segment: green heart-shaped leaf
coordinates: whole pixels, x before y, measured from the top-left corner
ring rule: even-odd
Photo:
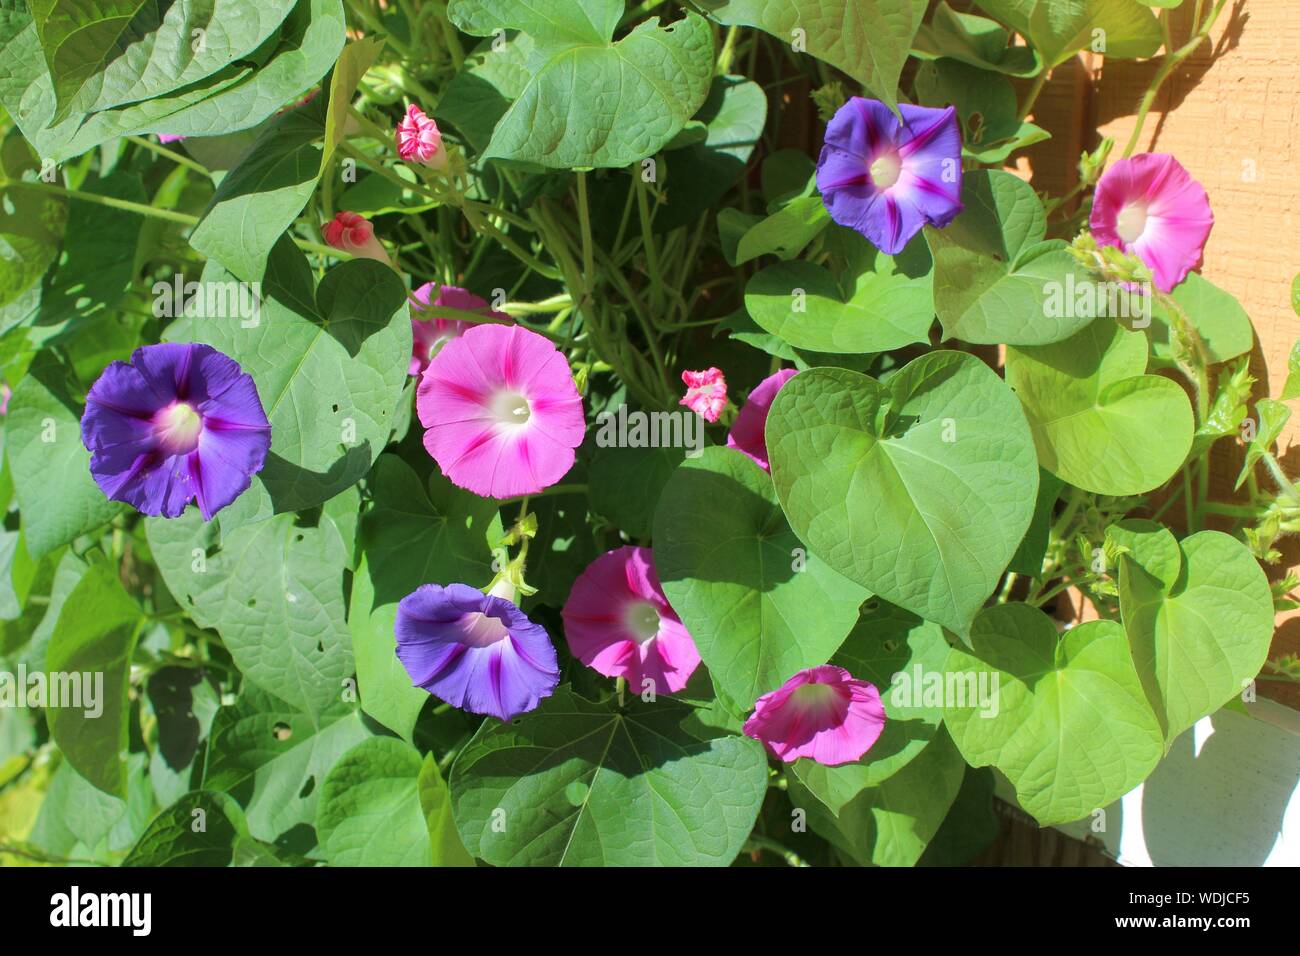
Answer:
[[[817,368],[796,375],[779,391],[766,424],[766,438],[776,490],[792,528],[814,553],[838,571],[892,603],[964,634],[1022,540],[1033,514],[1038,477],[1032,437],[1014,395],[994,372],[971,354],[937,350],[915,360],[890,378],[887,385],[845,369]]]
[[[1014,784],[1020,805],[1044,826],[1076,820],[1124,795],[1151,773],[1163,752],[1160,727],[1145,697],[1122,626],[1112,621],[1089,621],[1059,635],[1051,619],[1036,608],[1021,604],[1004,604],[985,609],[973,624],[970,647],[953,647],[947,660],[945,723],[964,758],[973,766],[995,765]]]
[[[1041,70],[1041,60],[1032,47],[1011,45],[1009,31],[992,19],[954,10],[942,0],[935,9],[929,24],[922,25],[915,38],[913,55],[923,59],[946,58],[980,68],[1017,76],[1032,76]]]
[[[525,0],[453,0],[446,11],[451,22],[474,36],[493,36],[497,31],[520,30],[532,38],[536,49],[528,64],[528,81],[497,123],[483,156],[534,163],[553,168],[626,166],[653,155],[671,141],[705,101],[713,74],[713,40],[707,21],[695,13],[661,28],[657,16],[639,24],[616,43],[612,37],[625,9],[622,0],[592,0],[549,6],[544,13]]]
[[[767,763],[759,742],[732,733],[704,741],[684,732],[678,725],[693,709],[665,698],[648,705],[634,697],[627,708],[618,708],[616,700],[593,704],[562,686],[536,710],[508,723],[486,721],[456,759],[450,781],[454,818],[467,850],[492,865],[726,866],[732,863],[752,829],[767,789]]]
[[[941,728],[916,759],[877,785],[864,789],[833,813],[796,779],[789,782],[789,797],[796,807],[807,811],[810,827],[850,859],[861,865],[908,867],[915,865],[941,826],[961,787],[966,768],[948,733]]]
[[[927,0],[873,0],[867,4],[851,0],[800,0],[796,3],[767,0],[700,0],[699,7],[726,26],[743,25],[762,29],[779,40],[843,70],[868,88],[871,94],[894,109],[901,72],[927,7]]]
[[[1115,58],[1145,58],[1155,54],[1163,41],[1159,24],[1151,10],[1134,0],[977,0],[977,5],[1025,37],[1031,46],[1041,54],[1048,68],[1058,65],[1086,47]],[[1092,45],[1099,42],[1103,45],[1099,50]]]
[[[680,465],[663,489],[654,522],[655,565],[666,595],[691,635],[716,685],[740,708],[748,711],[757,697],[778,687],[798,670],[826,663],[853,627],[867,592],[807,552],[786,522],[768,475],[749,458],[734,450],[714,447]]]
[[[417,786],[422,767],[421,755],[411,745],[390,737],[374,737],[363,740],[340,757],[323,781],[316,810],[315,827],[323,854],[331,866],[432,866],[431,846]]]
[[[935,261],[934,293],[936,310],[946,336],[977,344],[1039,345],[1064,339],[1089,323],[1096,312],[1077,309],[1072,296],[1067,302],[1063,290],[1094,282],[1060,240],[1045,241],[1046,214],[1032,187],[1015,175],[1001,171],[974,170],[965,174],[962,186],[963,212],[945,229],[926,228],[924,232]]]
[[[1205,347],[1207,364],[1217,364],[1250,352],[1254,343],[1254,330],[1249,317],[1236,298],[1193,271],[1170,294],[1174,302],[1181,308],[1197,331]],[[1166,308],[1158,301],[1152,304],[1152,324],[1148,332],[1153,356],[1171,365],[1174,361],[1170,344],[1171,319]]]
[[[1007,349],[1006,378],[1021,400],[1044,468],[1076,487],[1102,495],[1134,495],[1159,487],[1181,467],[1192,444],[1193,412],[1183,388],[1168,378],[1146,374],[1147,340],[1141,332],[1123,330],[1111,318],[1102,317],[1064,342],[1039,347]]]
[[[1119,558],[1120,611],[1137,666],[1168,743],[1202,717],[1214,712],[1246,687],[1265,663],[1273,632],[1272,596],[1266,576],[1245,545],[1218,531],[1201,531],[1180,542],[1181,562],[1176,579],[1169,578],[1170,560],[1161,550],[1140,546]]]
[[[869,250],[851,263],[848,270],[836,274],[814,263],[803,261],[777,263],[752,276],[745,289],[745,307],[758,325],[797,348],[839,353],[879,353],[927,340],[934,314],[930,257],[918,246],[910,246],[898,257],[885,256],[863,242]]]

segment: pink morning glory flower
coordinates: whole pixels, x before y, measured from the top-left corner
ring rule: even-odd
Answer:
[[[183,135],[165,134],[159,133],[161,134],[157,134],[159,142],[165,145],[183,141],[187,138]]]
[[[753,715],[745,722],[743,729],[746,735],[761,741],[773,755],[787,763],[804,756],[829,767],[857,761],[871,748],[884,730],[885,712],[878,690],[870,682],[854,679],[848,671],[834,665],[823,665],[798,672],[779,688],[758,698]]]
[[[1118,160],[1104,172],[1097,184],[1089,225],[1099,245],[1115,246],[1138,257],[1151,269],[1156,286],[1163,292],[1170,292],[1199,262],[1214,220],[1205,190],[1172,155],[1148,153]]]
[[[0,385],[0,416],[6,416],[8,411],[8,407],[12,394],[12,389],[6,382]]]
[[[372,225],[368,220],[356,213],[345,211],[339,211],[334,219],[324,225],[323,234],[326,242],[331,246],[350,253],[354,256],[374,259],[388,265],[392,265],[388,255],[374,233]]]
[[[445,344],[431,360],[418,385],[416,403],[426,449],[452,483],[482,496],[501,499],[539,492],[560,480],[575,463],[575,450],[584,438],[585,420],[581,399],[565,356],[546,338],[519,325],[484,324],[469,329]]]
[[[177,517],[195,499],[206,521],[248,489],[253,475],[262,469],[271,441],[271,428],[252,378],[232,359],[207,345],[170,343],[140,347],[132,354],[131,363],[112,362],[90,389],[81,423],[83,443],[91,453],[90,474],[109,499],[129,503],[145,515]]]
[[[682,379],[688,390],[678,404],[688,407],[709,422],[716,422],[727,404],[727,385],[722,372],[717,367],[711,367],[703,371],[682,371]]]
[[[415,290],[410,297],[413,339],[413,350],[408,375],[420,375],[428,365],[429,361],[448,341],[461,335],[472,323],[442,317],[437,314],[437,307],[442,306],[464,311],[479,313],[495,321],[506,323],[511,321],[509,316],[491,309],[486,301],[462,288],[434,283],[425,283]]]
[[[765,425],[772,403],[781,387],[798,372],[793,369],[782,369],[764,380],[750,392],[748,399],[737,415],[729,431],[726,442],[727,447],[735,448],[749,457],[765,470],[770,470],[765,440]]]
[[[468,712],[493,715],[504,721],[536,708],[542,699],[551,695],[558,683],[559,671],[555,649],[545,629],[532,621],[511,601],[456,582],[445,586],[425,584],[399,602],[395,621],[396,653],[415,686],[419,686],[440,699]]]
[[[575,582],[562,611],[567,642],[576,659],[607,677],[625,677],[634,692],[673,693],[682,690],[701,661],[694,642],[662,592],[650,548],[625,546],[601,555],[584,570]]]
[[[896,255],[924,225],[945,228],[961,210],[961,139],[955,107],[933,108],[901,104],[902,124],[883,102],[853,96],[830,120],[816,170],[816,182],[830,216],[836,223],[856,230],[886,254]]]
[[[416,104],[410,104],[404,117],[398,124],[396,132],[397,151],[402,160],[423,165],[435,169],[444,169],[447,164],[447,154],[444,148],[440,131],[435,121],[429,117]]]

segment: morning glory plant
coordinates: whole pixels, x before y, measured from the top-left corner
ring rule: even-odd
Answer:
[[[0,862],[362,866],[918,865],[975,860],[997,828],[992,793],[1046,827],[1090,820],[1144,783],[1198,721],[1253,701],[1257,678],[1294,679],[1296,662],[1270,651],[1276,610],[1296,607],[1282,548],[1300,528],[1300,492],[1277,448],[1300,381],[1257,382],[1252,319],[1203,263],[1228,197],[1194,159],[1102,142],[1079,159],[1035,104],[1053,69],[1079,53],[1114,4],[1079,3],[1056,18],[1021,16],[1018,4],[865,3],[888,29],[845,30],[826,2],[645,4],[451,0],[234,0],[178,18],[55,0],[6,6],[0,194],[0,500],[0,695],[19,673],[82,674],[106,688],[102,711],[71,698],[0,708],[0,805],[32,809],[0,821]],[[1107,58],[1160,59],[1144,103],[1209,33],[1224,4],[1181,5],[1191,44],[1168,49],[1173,4],[1135,4],[1109,30]],[[126,29],[132,54],[74,68],[65,52],[73,33],[113,46]],[[156,68],[198,25],[210,45],[171,71]]]

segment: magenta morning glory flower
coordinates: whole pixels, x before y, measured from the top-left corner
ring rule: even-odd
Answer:
[[[781,387],[797,373],[795,369],[783,369],[761,381],[750,393],[747,400],[737,415],[729,431],[726,442],[727,447],[735,448],[749,457],[765,470],[770,470],[765,440],[765,425],[772,403]]]
[[[576,659],[607,677],[625,677],[636,694],[652,691],[673,693],[682,690],[701,661],[694,642],[663,594],[649,548],[625,546],[601,555],[584,570],[575,582],[562,611],[567,642]]]
[[[517,325],[477,325],[444,345],[431,360],[417,388],[416,408],[425,432],[423,445],[452,483],[482,496],[501,499],[539,492],[560,480],[571,469],[586,430],[581,399],[566,359],[545,337]]]
[[[410,299],[413,339],[413,350],[408,375],[420,375],[428,365],[429,361],[448,341],[461,335],[471,324],[463,321],[440,317],[437,312],[438,306],[479,313],[495,321],[506,323],[511,321],[509,316],[491,309],[486,301],[459,287],[426,282],[412,293]],[[438,295],[431,302],[435,289]]]
[[[1117,161],[1106,170],[1097,183],[1089,225],[1099,245],[1117,246],[1125,252],[1136,255],[1151,269],[1156,286],[1163,292],[1170,292],[1199,261],[1214,220],[1205,190],[1172,155],[1148,153]]]
[[[853,96],[829,122],[816,173],[817,187],[834,222],[856,230],[886,254],[896,255],[924,225],[945,228],[961,210],[961,139],[955,107],[933,108],[901,104],[902,124],[883,102]]]
[[[493,715],[504,721],[533,709],[558,686],[559,674],[556,652],[545,629],[530,620],[513,602],[459,583],[444,586],[426,583],[400,601],[395,619],[396,653],[414,683],[449,704],[474,713]]]
[[[717,421],[726,405],[727,399],[727,385],[723,373],[714,366],[702,371],[682,371],[682,379],[687,388],[685,396],[679,401],[680,405],[688,407],[710,423]]]
[[[745,723],[743,729],[746,735],[761,741],[773,755],[786,763],[804,756],[829,767],[854,762],[861,758],[879,738],[885,724],[885,712],[878,690],[870,682],[854,679],[848,671],[834,665],[823,665],[798,672],[779,688],[758,698],[753,715]]]
[[[171,343],[140,347],[132,354],[131,363],[112,362],[90,389],[81,423],[83,443],[91,453],[90,473],[109,499],[127,502],[146,515],[177,517],[193,499],[206,521],[249,488],[252,476],[261,470],[271,442],[271,429],[253,380],[235,361],[207,345]]]
[[[402,160],[423,165],[435,169],[444,169],[447,165],[447,154],[443,145],[441,133],[435,121],[429,117],[416,104],[410,104],[405,115],[396,127],[396,142],[399,155]]]

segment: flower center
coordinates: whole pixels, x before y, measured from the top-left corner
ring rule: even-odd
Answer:
[[[460,626],[463,636],[463,643],[468,646],[478,648],[490,646],[505,638],[509,632],[505,625],[498,619],[481,612],[471,612],[463,616],[460,621]]]
[[[810,714],[825,717],[831,717],[838,714],[844,704],[845,696],[841,688],[835,685],[823,683],[808,683],[797,688],[791,696],[790,702],[800,710]]]
[[[892,150],[878,156],[870,165],[869,172],[873,184],[879,189],[887,189],[893,186],[899,179],[902,169],[901,159],[897,151]]]
[[[644,643],[658,635],[660,624],[660,617],[656,608],[650,602],[638,601],[630,604],[627,608],[624,615],[624,622],[627,630],[633,634],[639,643]]]
[[[522,394],[511,391],[503,391],[496,396],[492,403],[491,410],[492,416],[498,424],[507,425],[525,425],[531,417],[531,408],[528,401]]]
[[[202,428],[202,417],[193,406],[185,402],[176,402],[160,412],[155,420],[158,438],[163,449],[170,454],[187,454],[197,447]]]
[[[1141,237],[1147,223],[1148,215],[1146,207],[1137,203],[1130,203],[1122,208],[1117,218],[1116,229],[1118,235],[1126,243],[1132,243]]]

